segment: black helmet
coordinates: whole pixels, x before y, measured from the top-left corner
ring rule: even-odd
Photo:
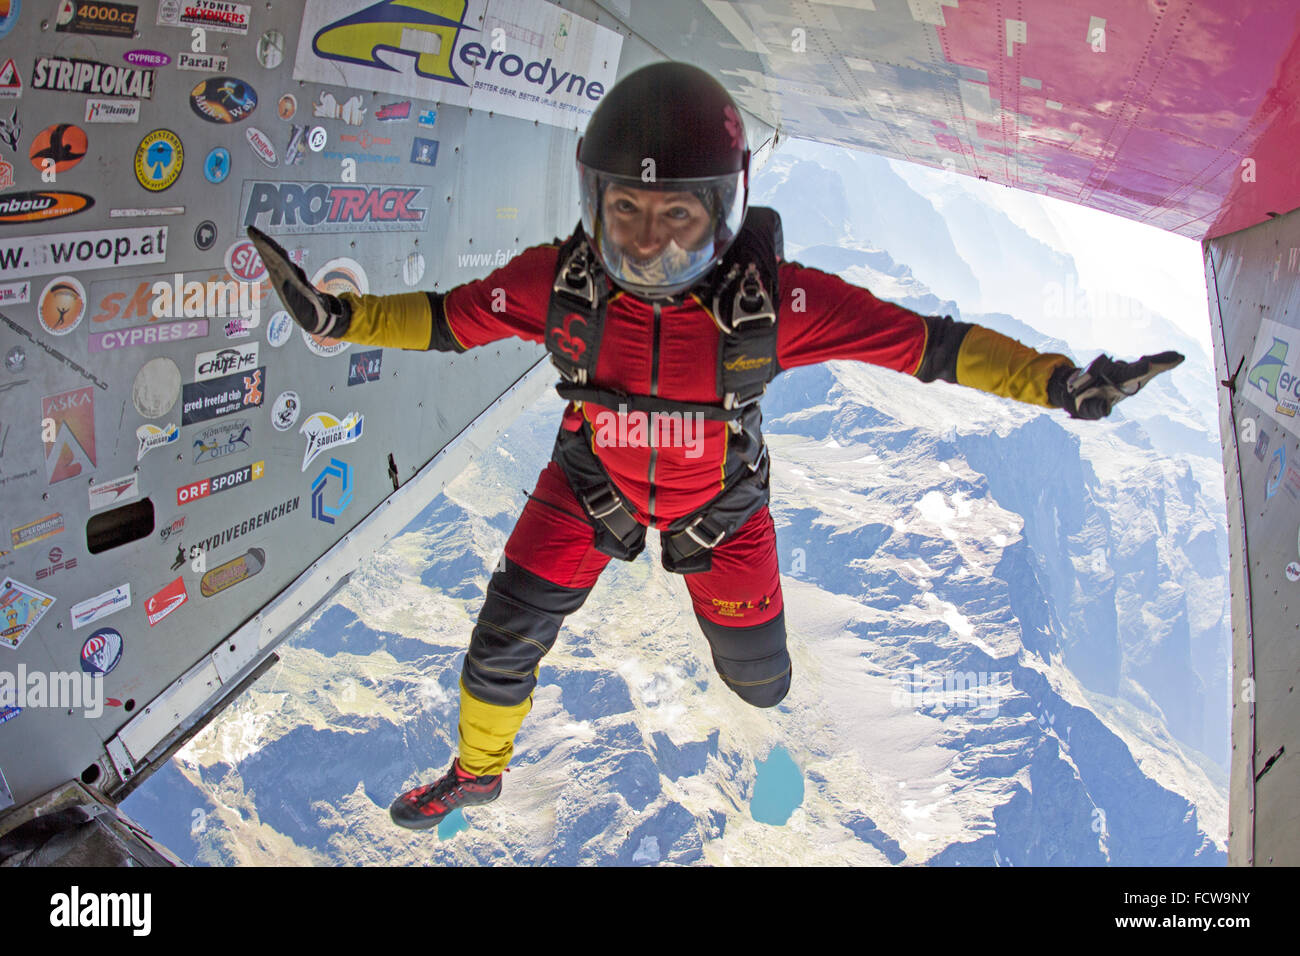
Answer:
[[[653,298],[673,295],[694,285],[724,255],[743,223],[747,204],[749,152],[739,109],[719,82],[702,69],[683,63],[661,62],[640,69],[623,78],[603,97],[577,147],[583,228],[605,270],[618,285],[636,295]]]

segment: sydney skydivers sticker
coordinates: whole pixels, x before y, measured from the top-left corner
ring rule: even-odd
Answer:
[[[242,226],[255,226],[271,234],[422,232],[425,228],[427,213],[427,186],[381,184],[337,184],[285,181],[251,181],[244,182],[242,193]]]
[[[218,0],[159,0],[155,25],[192,28],[200,27],[219,32],[247,35],[252,6]]]

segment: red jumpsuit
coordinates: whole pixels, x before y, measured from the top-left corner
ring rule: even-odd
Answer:
[[[540,659],[552,645],[564,616],[579,608],[610,558],[593,547],[594,528],[555,462],[546,466],[505,547],[506,570],[494,574],[469,648],[462,677],[461,766],[475,773],[496,773],[509,760],[512,738],[529,706]],[[919,315],[819,270],[786,261],[780,265],[777,359],[780,370],[837,359],[855,359],[932,380],[937,377],[1047,407],[1047,382],[1067,356],[1039,353],[991,330]],[[684,575],[701,628],[711,643],[716,668],[728,686],[751,704],[771,707],[785,696],[790,680],[774,525],[766,505],[714,550],[710,571]],[[350,298],[353,321],[345,338],[369,344],[461,351],[511,336],[542,343],[559,245],[534,246],[485,278],[437,294]],[[585,418],[593,427],[593,450],[642,523],[659,529],[700,507],[720,491],[726,467],[727,423],[702,420],[702,436],[662,420],[653,442],[643,413],[623,413],[593,404],[568,403],[561,427],[577,431]],[[719,403],[715,373],[720,336],[712,317],[692,298],[652,304],[612,287],[593,386],[696,403]]]

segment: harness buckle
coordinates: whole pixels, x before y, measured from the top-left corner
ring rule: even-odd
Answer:
[[[623,504],[611,485],[607,484],[593,492],[583,495],[583,503],[593,518],[600,520],[622,508]]]
[[[697,534],[695,530],[705,520],[706,514],[701,514],[694,519],[681,533],[687,535],[703,549],[710,550],[716,546],[726,535],[726,530],[725,528],[717,532],[712,541],[706,541]]]

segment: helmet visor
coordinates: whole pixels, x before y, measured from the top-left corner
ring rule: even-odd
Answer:
[[[633,294],[651,298],[670,296],[689,288],[724,255],[742,225],[745,203],[743,171],[710,178],[649,181],[606,174],[580,164],[583,227],[605,269],[615,283]]]

